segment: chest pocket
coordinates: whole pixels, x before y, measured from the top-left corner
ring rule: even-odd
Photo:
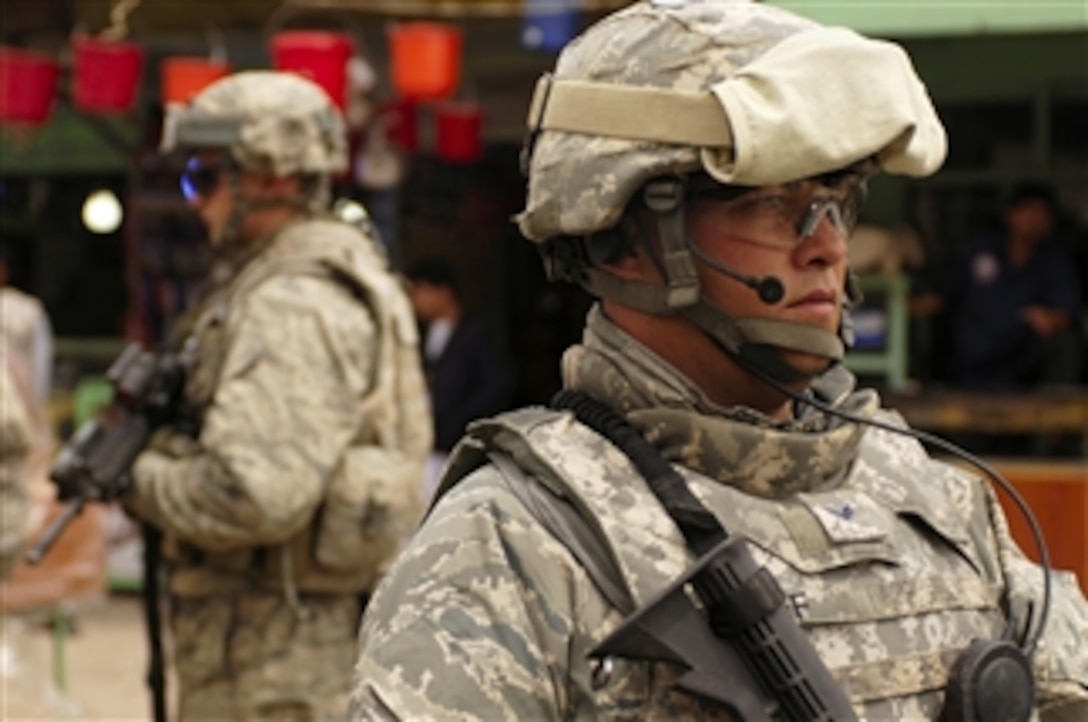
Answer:
[[[925,504],[917,504],[906,498],[893,503],[850,485],[827,492],[801,493],[789,501],[760,499],[745,495],[743,500],[729,498],[742,492],[716,485],[707,485],[691,480],[709,506],[722,516],[725,527],[747,536],[758,559],[772,571],[793,603],[796,614],[804,625],[874,622],[951,609],[994,610],[998,604],[1000,585],[986,574],[971,543],[946,516]]]

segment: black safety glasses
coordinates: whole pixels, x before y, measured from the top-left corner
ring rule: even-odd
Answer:
[[[180,176],[179,183],[181,191],[186,201],[193,202],[199,198],[206,197],[215,191],[224,173],[230,165],[221,159],[209,159],[194,155],[187,160],[185,167]]]

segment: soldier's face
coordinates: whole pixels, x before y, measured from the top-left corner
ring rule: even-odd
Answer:
[[[414,312],[420,321],[429,322],[439,317],[444,306],[443,299],[444,288],[422,280],[412,282],[410,296]]]
[[[753,317],[783,320],[817,327],[835,334],[841,322],[843,294],[848,270],[847,241],[852,212],[843,203],[844,196],[815,182],[806,182],[761,188],[739,197],[721,200],[712,196],[690,200],[685,210],[688,240],[720,265],[744,275],[759,278],[773,276],[782,283],[785,293],[779,303],[765,303],[753,289],[695,259],[704,298],[736,318]],[[786,352],[785,359],[796,368],[816,375],[828,366],[827,358],[796,352]]]
[[[1015,237],[1034,243],[1046,238],[1053,230],[1054,224],[1053,215],[1049,205],[1044,199],[1031,199],[1022,201],[1009,209],[1004,216],[1010,233]]]

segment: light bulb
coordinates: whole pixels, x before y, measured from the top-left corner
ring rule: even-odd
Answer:
[[[113,191],[106,189],[100,189],[89,193],[82,207],[82,219],[85,227],[93,233],[106,234],[116,231],[122,223],[124,212],[120,201]]]

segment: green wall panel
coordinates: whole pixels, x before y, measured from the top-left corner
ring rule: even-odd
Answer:
[[[867,34],[901,37],[908,36],[981,34],[988,33],[1063,32],[1088,28],[1088,4],[1083,0],[774,0],[773,4],[786,8],[824,23],[847,26]]]
[[[65,106],[57,106],[48,123],[33,129],[14,128],[10,126],[0,126],[0,175],[69,174],[92,172],[123,172],[127,167],[139,136],[135,123],[126,119],[105,117],[89,118]]]

